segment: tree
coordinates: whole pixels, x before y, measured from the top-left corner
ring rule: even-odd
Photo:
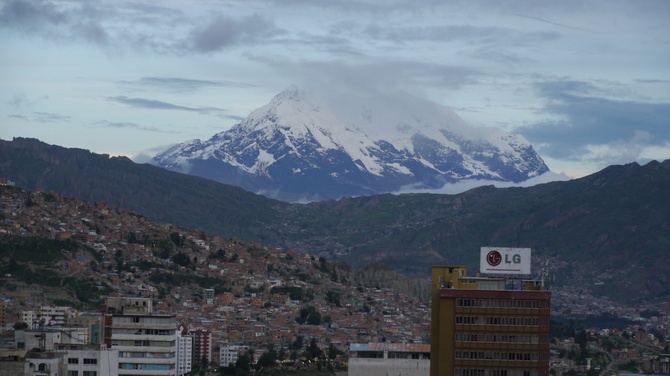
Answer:
[[[289,349],[294,350],[301,350],[304,344],[304,337],[301,335],[297,335],[293,343],[289,346]]]
[[[252,355],[248,352],[247,352],[240,356],[239,356],[235,364],[235,374],[238,376],[245,376],[249,374],[250,368],[252,361]]]
[[[343,354],[343,352],[335,347],[332,343],[330,343],[328,349],[328,359],[334,360],[339,355]]]
[[[274,348],[274,344],[268,344],[268,350],[259,357],[256,367],[257,370],[264,368],[272,367],[276,365],[277,357],[277,353]]]
[[[174,255],[172,259],[175,264],[185,267],[189,265],[191,261],[189,257],[181,251]]]
[[[305,358],[309,360],[311,360],[323,357],[323,350],[317,345],[316,338],[311,338],[310,343],[304,353]]]
[[[321,314],[315,310],[312,313],[311,311],[307,319],[307,324],[310,325],[320,325],[321,323]]]
[[[28,328],[28,324],[24,322],[20,321],[22,322],[18,322],[13,325],[14,330],[24,330]]]

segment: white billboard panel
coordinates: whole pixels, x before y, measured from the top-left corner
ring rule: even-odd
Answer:
[[[482,247],[480,255],[480,269],[481,273],[501,274],[522,274],[531,275],[531,248],[515,248],[493,247]]]

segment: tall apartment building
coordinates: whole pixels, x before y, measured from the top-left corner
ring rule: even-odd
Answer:
[[[430,376],[547,376],[549,372],[549,350],[550,292],[543,289],[543,285],[537,281],[521,280],[513,288],[506,278],[467,277],[465,266],[433,266],[432,272],[431,353]],[[492,258],[493,264],[500,263],[499,253]]]
[[[193,361],[200,363],[205,358],[209,364],[212,360],[212,332],[208,330],[202,329],[198,329],[189,333],[193,336]]]
[[[193,364],[193,337],[188,334],[188,328],[186,324],[183,323],[179,325],[177,332],[177,376],[180,376],[191,372]]]
[[[177,326],[175,315],[157,315],[152,312],[152,302],[150,298],[130,298],[114,297],[106,299],[104,325],[104,337],[105,343],[108,347],[119,351],[118,375],[174,376],[176,372],[176,352],[177,348],[176,337]]]

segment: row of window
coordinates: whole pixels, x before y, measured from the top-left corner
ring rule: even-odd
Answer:
[[[528,326],[549,325],[549,318],[525,317],[501,317],[479,316],[456,316],[456,324],[481,325],[495,325],[518,326]]]
[[[88,365],[93,365],[97,364],[97,359],[93,358],[84,358],[83,360],[83,364]],[[68,364],[79,364],[79,358],[68,358]]]
[[[160,341],[138,340],[122,340],[114,339],[111,346],[124,346],[147,347],[176,347],[176,341]]]
[[[166,329],[129,329],[116,328],[112,329],[112,334],[118,334],[139,335],[175,335],[175,331]]]
[[[122,358],[171,358],[175,356],[175,352],[128,352],[122,351],[124,352],[119,352],[119,357]]]
[[[455,340],[458,342],[478,342],[501,343],[511,343],[534,344],[538,344],[541,339],[543,343],[549,341],[549,336],[527,335],[494,334],[466,333],[455,333]]]
[[[463,359],[472,360],[476,359],[483,360],[496,360],[519,361],[531,361],[546,360],[544,356],[540,356],[539,352],[510,352],[506,351],[502,352],[488,351],[462,351],[458,350],[454,352],[456,359]]]
[[[129,369],[144,370],[169,370],[174,369],[174,364],[151,364],[131,363],[119,363],[119,369],[123,369],[125,370]]]
[[[97,371],[83,371],[81,376],[97,376]],[[75,370],[70,370],[72,371],[67,371],[67,376],[80,376],[79,371]]]
[[[455,300],[458,307],[468,307],[491,308],[519,308],[530,309],[549,308],[551,303],[547,300],[531,300],[527,299],[521,300],[495,299],[478,299],[460,298]]]
[[[112,322],[121,324],[126,323],[141,323],[147,326],[172,324],[175,323],[175,319],[172,317],[159,317],[151,316],[153,317],[141,316],[143,317],[135,316],[114,316]]]
[[[494,369],[483,369],[457,368],[453,371],[455,376],[548,376],[548,370],[516,370]]]

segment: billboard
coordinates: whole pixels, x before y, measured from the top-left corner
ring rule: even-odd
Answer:
[[[480,255],[480,272],[494,274],[525,274],[530,275],[531,253],[531,248],[515,248],[493,247],[482,247]]]

